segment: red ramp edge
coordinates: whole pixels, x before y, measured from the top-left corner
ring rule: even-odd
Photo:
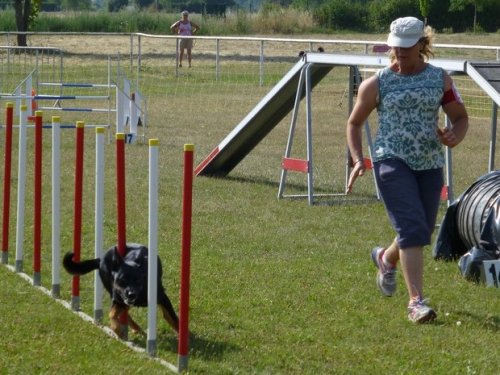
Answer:
[[[290,70],[253,109],[195,169],[195,175],[200,176],[204,175],[211,176],[225,176],[288,114],[293,109],[301,71],[308,62],[303,58],[296,63]],[[315,64],[311,66],[311,87],[313,87],[333,69],[332,65]],[[305,97],[305,89],[300,96]]]
[[[209,164],[214,157],[216,157],[219,152],[219,147],[217,146],[200,164],[196,167],[194,171],[194,175],[198,176],[203,169],[205,168],[207,164]]]

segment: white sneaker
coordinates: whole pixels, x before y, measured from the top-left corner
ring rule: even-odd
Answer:
[[[378,270],[376,279],[378,287],[382,293],[386,296],[392,296],[395,294],[397,285],[396,281],[396,277],[397,271],[396,267],[387,267],[384,263],[382,257],[385,251],[385,249],[381,247],[377,247],[372,250],[371,255],[373,261]]]
[[[431,308],[427,305],[427,301],[420,298],[413,300],[411,300],[408,306],[408,318],[411,322],[416,323],[424,323],[433,321],[437,316],[436,312]]]

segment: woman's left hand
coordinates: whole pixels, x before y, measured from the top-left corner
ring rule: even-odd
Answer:
[[[451,148],[455,147],[459,142],[459,141],[456,136],[452,129],[446,128],[443,129],[439,128],[437,130],[437,134],[439,139],[442,144]]]

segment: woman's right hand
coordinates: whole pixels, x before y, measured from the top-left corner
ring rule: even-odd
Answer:
[[[365,168],[364,161],[360,160],[359,161],[355,163],[352,169],[349,177],[348,182],[346,193],[347,194],[351,193],[352,191],[353,185],[358,176],[363,176],[365,171]]]

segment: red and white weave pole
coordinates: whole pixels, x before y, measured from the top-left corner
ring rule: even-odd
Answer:
[[[116,133],[116,177],[117,199],[117,231],[118,235],[117,240],[117,249],[120,256],[124,257],[126,253],[126,196],[125,173],[125,133]],[[121,338],[127,341],[128,335],[128,319],[126,311],[120,316],[121,332]]]
[[[52,199],[51,205],[52,209],[52,234],[52,289],[51,293],[54,298],[60,298],[60,234],[61,230],[60,209],[60,171],[61,167],[60,162],[60,116],[53,116],[52,119]]]
[[[16,241],[15,268],[16,272],[22,272],[23,268],[24,244],[25,211],[26,169],[26,162],[27,136],[26,132],[27,128],[28,109],[27,105],[21,105],[20,109],[18,151],[18,182],[17,205]]]
[[[149,168],[148,191],[148,284],[148,319],[147,342],[147,353],[151,356],[156,356],[157,340],[157,303],[158,251],[158,153],[159,139],[149,139]]]
[[[6,103],[6,122],[5,145],[4,180],[3,209],[3,215],[1,259],[2,264],[8,264],[9,231],[10,221],[10,191],[12,163],[12,140],[13,118],[13,103]]]
[[[95,148],[95,219],[94,237],[95,241],[94,248],[94,253],[96,258],[101,258],[103,254],[103,236],[104,214],[104,204],[105,156],[104,152],[105,142],[105,127],[97,127],[95,130],[95,139],[96,143]],[[103,317],[103,305],[102,301],[103,297],[103,285],[100,279],[98,272],[95,272],[94,277],[94,321],[99,324],[102,323]]]
[[[190,144],[184,144],[184,164],[182,210],[181,269],[180,299],[179,316],[179,330],[178,353],[178,370],[181,372],[187,369],[189,350],[189,305],[190,283],[191,236],[192,222],[192,201],[193,179],[193,165],[194,145]]]
[[[34,239],[33,272],[34,270],[33,279],[33,284],[37,286],[41,286],[41,224],[42,202],[42,152],[43,148],[42,119],[42,111],[35,111],[35,149],[34,172],[34,227],[33,231]]]
[[[125,177],[125,133],[116,133],[116,177],[117,199],[117,228],[118,234],[117,241],[117,248],[120,255],[125,257],[126,249],[126,200]]]
[[[74,254],[73,259],[75,262],[79,262],[81,257],[81,243],[82,221],[83,185],[84,149],[84,121],[77,121],[76,124],[75,169],[74,203],[73,218],[73,250]],[[74,311],[80,310],[80,279],[78,275],[74,275],[72,281],[72,300],[71,304]]]

